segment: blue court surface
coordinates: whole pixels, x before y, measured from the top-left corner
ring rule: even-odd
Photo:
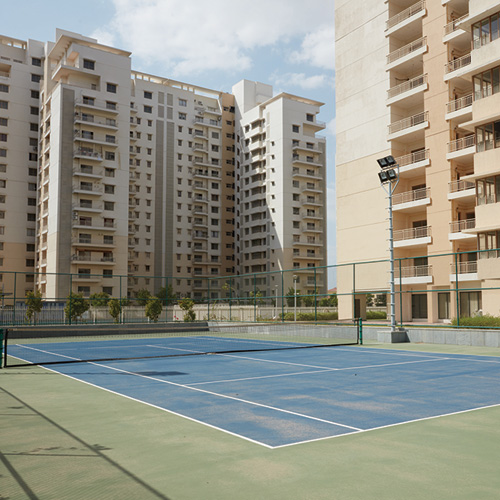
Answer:
[[[129,360],[52,365],[46,368],[72,378],[192,420],[267,447],[274,448],[367,431],[383,427],[500,405],[500,358],[493,357],[426,353],[350,346],[307,349]]]

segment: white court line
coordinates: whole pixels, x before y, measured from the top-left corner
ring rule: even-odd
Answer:
[[[319,370],[298,372],[285,374],[250,377],[235,379],[217,380],[193,383],[187,385],[192,386],[230,382],[265,379],[299,375],[306,375],[326,372],[331,371],[342,371],[363,369],[402,365],[440,361],[444,359],[453,359],[451,358],[440,358],[438,359],[434,359],[388,363],[376,365],[369,365],[352,367],[338,368],[327,368]]]
[[[298,442],[285,444],[272,447],[274,449],[282,448],[301,444],[305,444],[330,439],[339,438],[345,436],[356,434],[360,434],[397,426],[429,420],[435,419],[467,413],[490,408],[500,407],[500,403],[496,404],[473,408],[465,410],[443,414],[420,418],[386,425],[362,430],[354,432],[349,432],[337,435]]]

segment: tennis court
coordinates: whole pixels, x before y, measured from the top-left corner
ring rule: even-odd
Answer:
[[[40,356],[48,362],[47,369],[96,387],[183,417],[269,448],[280,447],[368,431],[389,426],[500,405],[500,360],[493,357],[436,354],[364,348],[346,345],[321,347],[313,349],[295,348],[315,345],[306,343],[260,340],[256,338],[237,338],[233,332],[230,338],[211,335],[134,338],[61,342],[14,344],[9,347],[9,354],[30,363],[42,363]],[[78,363],[56,363],[81,359],[104,360],[111,357],[132,358]],[[211,352],[219,348],[219,353],[206,356],[177,356],[181,353]]]

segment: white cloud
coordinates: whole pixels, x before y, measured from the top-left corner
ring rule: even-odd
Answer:
[[[333,87],[333,79],[325,74],[317,75],[307,75],[304,73],[284,73],[286,74],[273,75],[271,78],[274,84],[278,87],[283,86],[289,88],[297,87],[308,90],[321,88],[327,86]]]
[[[335,36],[333,23],[325,25],[306,35],[301,45],[301,49],[292,53],[290,58],[291,62],[300,63],[306,63],[318,67],[331,70],[334,70],[334,59],[335,55],[334,50],[335,46],[334,41]]]
[[[333,4],[331,0],[315,0],[311,3],[300,0],[254,0],[250,3],[241,0],[138,0],[112,0],[116,10],[113,20],[102,32],[110,37],[119,38],[123,47],[150,64],[163,64],[175,76],[193,74],[209,70],[239,71],[248,69],[253,63],[251,50],[259,48],[271,47],[281,42],[290,43],[305,37],[299,54],[316,53],[314,60],[322,61],[323,57],[315,46],[320,42],[313,34],[318,20],[330,17],[333,25]]]
[[[335,138],[336,134],[336,118],[332,118],[327,124],[326,129],[326,134],[334,138]]]
[[[115,38],[113,34],[107,30],[103,29],[96,29],[89,37],[97,39],[99,43],[105,45],[110,46],[114,46],[115,44]]]

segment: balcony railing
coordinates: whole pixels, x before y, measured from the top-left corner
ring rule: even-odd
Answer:
[[[465,262],[451,263],[450,266],[452,275],[453,274],[455,274],[458,270],[458,274],[466,274],[477,273],[477,261],[467,261]]]
[[[466,229],[470,229],[475,228],[475,218],[463,220],[458,221],[454,221],[450,222],[450,233],[456,233],[461,232]]]
[[[422,226],[415,228],[410,228],[399,230],[395,230],[393,236],[394,241],[399,241],[408,240],[427,237],[431,236],[431,226]]]
[[[425,9],[425,2],[426,1],[422,0],[411,6],[399,13],[389,19],[386,23],[386,31],[393,27]]]
[[[405,56],[422,48],[427,46],[427,40],[425,36],[421,38],[416,40],[390,53],[387,57],[387,63],[389,64]]]
[[[422,188],[393,195],[393,204],[396,205],[404,203],[414,202],[420,200],[430,197],[430,187],[425,187],[427,188]]]
[[[463,97],[447,103],[447,113],[451,113],[472,106],[472,105],[474,98],[473,94],[469,94],[469,95]]]
[[[470,53],[449,62],[445,65],[445,73],[447,74],[471,64],[471,55]]]
[[[399,166],[402,167],[406,166],[423,161],[429,159],[429,149],[425,149],[396,158],[396,161]]]
[[[463,16],[450,22],[444,26],[444,36],[448,35],[456,30],[457,30],[457,24],[464,20],[469,15],[467,14]]]
[[[449,192],[452,193],[458,192],[466,190],[475,188],[475,184],[473,181],[461,180],[457,180],[455,181],[451,181],[449,184]]]
[[[428,120],[428,112],[424,110],[424,112],[408,117],[393,123],[388,126],[389,134],[393,134],[411,127],[424,123]]]
[[[452,153],[475,146],[476,142],[474,134],[452,141],[448,145],[448,153]]]
[[[405,266],[400,269],[396,267],[395,272],[395,278],[410,278],[421,277],[432,276],[432,265],[421,265],[419,266]]]
[[[388,97],[390,99],[397,96],[414,89],[424,85],[427,83],[427,74],[424,74],[404,82],[392,88],[387,91]]]

